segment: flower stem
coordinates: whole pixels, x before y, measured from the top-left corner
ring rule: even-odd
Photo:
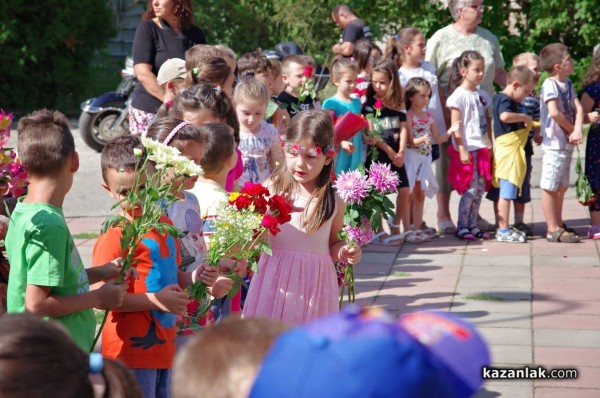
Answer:
[[[108,308],[107,310],[105,310],[103,318],[98,331],[93,341],[89,352],[91,353],[95,351],[94,350],[102,332],[104,326],[106,322],[109,310]]]

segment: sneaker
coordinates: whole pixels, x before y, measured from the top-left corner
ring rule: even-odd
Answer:
[[[493,232],[494,231],[498,228],[498,224],[493,224],[483,218],[481,218],[476,222],[476,227],[483,231],[489,232]]]
[[[496,241],[500,242],[515,243],[526,243],[526,236],[519,231],[513,230],[509,230],[503,233],[499,228],[496,232]]]
[[[525,234],[527,237],[531,237],[534,235],[533,232],[530,227],[526,224],[522,222],[521,222],[514,225],[513,228],[525,233]]]
[[[600,225],[592,225],[589,230],[588,233],[588,238],[591,239],[600,239]]]
[[[514,227],[509,227],[510,231],[512,231],[526,237],[527,236],[526,232],[521,230]]]

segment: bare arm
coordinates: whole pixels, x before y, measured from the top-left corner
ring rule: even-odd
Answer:
[[[549,116],[564,130],[570,135],[576,127],[569,122],[569,121],[560,110],[558,106],[558,99],[554,98],[547,101],[548,110],[549,112]]]
[[[574,128],[572,132],[569,137],[569,142],[572,144],[579,144],[583,142],[583,123],[585,118],[583,108],[578,98],[574,98],[574,103],[576,112]]]
[[[282,148],[280,144],[279,143],[279,139],[277,139],[275,143],[270,146],[270,149],[271,155],[269,159],[269,165],[271,169],[271,171],[275,170],[277,164],[281,164],[284,160],[284,153]]]
[[[581,104],[583,109],[584,115],[584,123],[598,123],[600,120],[600,114],[595,111],[594,105],[594,101],[587,93],[583,93],[581,100]]]
[[[504,123],[518,123],[522,122],[526,124],[524,125],[529,125],[532,121],[531,117],[527,115],[522,113],[508,112],[503,112],[499,115],[499,119]]]
[[[440,132],[438,127],[437,124],[433,118],[431,120],[431,134],[435,142],[435,143],[440,144],[447,141],[449,137],[449,134]]]
[[[335,44],[332,48],[332,50],[334,54],[339,54],[348,57],[352,55],[354,50],[354,44],[350,42],[342,42],[344,43],[339,43]]]
[[[356,247],[350,248],[344,241],[339,239],[337,235],[339,231],[343,228],[343,222],[345,207],[344,201],[338,197],[336,197],[336,213],[333,220],[330,233],[329,240],[330,254],[334,262],[337,261],[347,262],[351,264],[356,264],[361,260],[362,251],[360,247]]]
[[[158,85],[156,75],[152,71],[152,65],[148,64],[140,64],[142,63],[134,65],[134,69],[137,79],[141,83],[148,93],[155,97],[162,102],[164,102],[165,91]]]
[[[471,163],[470,157],[470,153],[466,149],[463,142],[461,133],[462,127],[453,132],[453,136],[460,155],[461,161],[463,163]],[[462,119],[461,111],[455,108],[451,108],[450,113],[452,126],[456,123],[460,123]]]
[[[494,82],[498,85],[503,88],[506,87],[507,83],[507,75],[505,70],[501,67],[502,68],[497,68],[495,72]]]

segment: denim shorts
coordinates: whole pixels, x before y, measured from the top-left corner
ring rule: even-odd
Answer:
[[[144,398],[170,398],[170,369],[138,369],[131,369],[142,391]]]

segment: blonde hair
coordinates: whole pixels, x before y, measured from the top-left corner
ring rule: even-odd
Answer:
[[[540,60],[538,55],[534,53],[529,52],[525,52],[517,55],[513,57],[512,62],[513,66],[524,65],[526,65],[528,61],[533,60],[538,62],[538,64]]]
[[[527,66],[523,65],[514,65],[510,70],[507,75],[507,83],[510,84],[515,81],[519,83],[521,86],[525,85],[534,79],[534,74]]]
[[[282,73],[286,75],[290,75],[290,69],[292,64],[297,64],[305,67],[308,66],[308,60],[305,56],[296,54],[290,54],[292,55],[288,55],[283,59],[282,64]]]
[[[357,63],[343,56],[337,55],[332,61],[330,68],[332,77],[334,81],[340,79],[343,74],[347,72],[354,72],[358,74],[360,70]]]
[[[233,100],[236,105],[246,101],[256,103],[267,106],[270,96],[269,90],[265,84],[259,80],[253,77],[249,76],[242,78],[235,88],[233,95]]]

